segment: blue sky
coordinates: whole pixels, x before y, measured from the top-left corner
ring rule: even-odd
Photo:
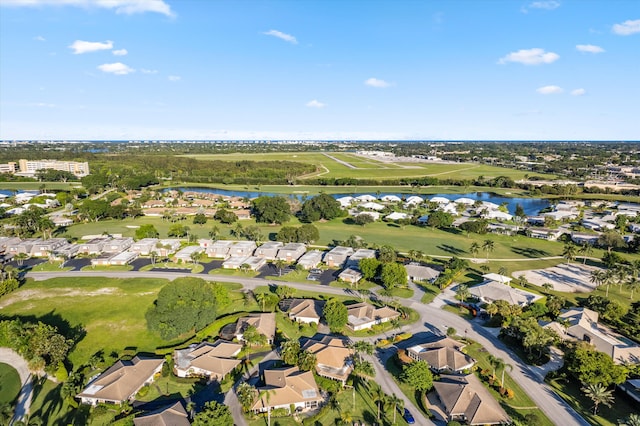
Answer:
[[[309,0],[289,1],[161,0],[0,0],[0,139],[426,139],[513,140],[640,140],[640,2],[633,0],[443,1]]]

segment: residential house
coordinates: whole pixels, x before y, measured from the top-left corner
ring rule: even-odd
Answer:
[[[133,238],[129,237],[117,237],[119,238],[114,238],[106,242],[106,243],[103,247],[102,251],[106,253],[119,253],[131,247],[134,242]]]
[[[362,273],[356,269],[348,268],[344,270],[338,275],[339,280],[340,280],[351,283],[352,284],[356,284],[361,278],[362,280]]]
[[[411,219],[412,215],[407,213],[399,212],[394,212],[384,217],[386,218],[383,219],[390,221],[395,221],[400,220]]]
[[[188,414],[180,401],[179,401],[170,406],[162,408],[134,418],[134,426],[189,426],[191,425]]]
[[[227,259],[230,255],[229,253],[230,249],[235,243],[235,241],[225,240],[218,240],[212,244],[207,247],[206,252],[208,257],[213,258]]]
[[[416,206],[420,205],[420,204],[424,203],[424,199],[418,196],[414,195],[413,195],[409,197],[408,197],[405,202],[405,208]]]
[[[384,195],[386,196],[382,196],[380,200],[383,202],[388,203],[398,203],[402,202],[402,199],[399,197],[395,195]]]
[[[357,217],[363,215],[367,215],[371,217],[373,221],[377,221],[379,220],[381,215],[379,212],[369,211],[364,212],[360,212],[356,210],[351,210],[350,209],[349,214],[355,217]]]
[[[316,367],[316,373],[320,376],[339,381],[344,385],[354,368],[352,360],[354,354],[354,350],[350,348],[347,342],[343,339],[328,335],[319,340],[311,339],[306,341],[302,348],[304,350],[315,355],[317,360]]]
[[[435,339],[421,344],[415,345],[407,349],[407,355],[412,359],[418,361],[422,360],[426,362],[434,372],[439,373],[447,372],[448,373],[461,373],[462,371],[471,369],[476,361],[472,358],[461,351],[465,345],[460,342],[449,337],[440,337]]]
[[[527,235],[532,238],[542,239],[550,241],[556,241],[563,233],[564,235],[564,230],[560,229],[536,228],[531,227],[526,230]]]
[[[199,246],[187,246],[175,253],[174,257],[176,261],[189,262],[193,262],[193,256],[198,254],[204,252],[203,248]]]
[[[76,396],[85,404],[97,405],[99,403],[103,403],[120,404],[126,401],[133,400],[138,391],[146,384],[153,382],[154,378],[161,370],[165,359],[145,358],[137,356],[130,360],[120,360],[95,379],[91,381],[83,391]]]
[[[370,258],[376,258],[376,251],[371,249],[366,249],[362,248],[355,251],[349,258],[347,262],[347,267],[353,267],[357,268],[361,259]]]
[[[590,234],[586,233],[572,232],[571,235],[571,241],[579,245],[587,244],[594,245],[598,243],[599,238],[599,234]]]
[[[333,268],[338,268],[343,266],[347,260],[349,256],[353,254],[354,250],[350,247],[336,246],[324,255],[323,261],[328,267]]]
[[[278,250],[277,259],[279,260],[283,260],[287,262],[296,262],[306,251],[306,245],[302,243],[288,243]]]
[[[385,306],[378,308],[368,303],[363,302],[350,305],[347,306],[348,318],[347,325],[352,331],[357,331],[370,328],[375,325],[384,323],[398,318],[400,314],[392,308]]]
[[[480,214],[482,218],[490,220],[509,221],[513,219],[513,216],[509,213],[498,210],[486,209]]]
[[[377,212],[378,212],[385,209],[386,207],[382,204],[374,202],[368,202],[358,205],[362,209],[369,210],[373,210]]]
[[[493,233],[505,235],[516,235],[520,229],[518,226],[514,225],[499,223],[489,223],[487,226],[487,231]]]
[[[151,252],[156,251],[156,247],[159,241],[159,238],[144,238],[134,243],[130,248],[130,251],[138,253],[143,256],[148,256]]]
[[[258,247],[257,248],[254,253],[255,256],[269,260],[276,260],[278,251],[285,245],[281,242],[277,241],[268,241]]]
[[[250,220],[251,218],[251,211],[248,209],[239,209],[235,210],[231,210],[234,214],[237,216],[238,220]]]
[[[111,259],[113,256],[113,254],[107,253],[99,255],[96,257],[92,258],[90,262],[92,266],[109,266],[110,264]]]
[[[59,215],[56,215],[51,217],[52,222],[58,227],[65,227],[70,226],[74,223],[72,218],[71,220],[71,218]]]
[[[303,372],[295,367],[287,367],[264,370],[264,386],[256,388],[261,396],[257,399],[251,409],[255,412],[266,412],[270,410],[281,408],[287,410],[303,411],[316,408],[324,401],[321,395],[312,372],[308,371]]]
[[[159,257],[167,257],[179,250],[181,243],[179,239],[161,239],[156,246],[156,251]]]
[[[587,308],[574,308],[564,311],[558,316],[559,322],[546,323],[542,326],[553,329],[563,340],[574,340],[585,341],[593,345],[597,351],[605,353],[611,357],[615,363],[622,364],[640,364],[640,346],[629,339],[613,331],[608,327],[598,323],[599,314],[596,312]],[[568,326],[563,326],[561,322]]]
[[[362,203],[373,202],[377,201],[377,198],[371,195],[367,194],[365,194],[355,197],[353,201],[358,203]]]
[[[488,280],[476,286],[469,288],[470,294],[485,303],[491,303],[501,299],[512,305],[516,304],[523,307],[529,305],[542,297],[542,296],[523,290],[511,287],[503,282]]]
[[[12,242],[6,244],[5,251],[8,254],[12,255],[23,254],[30,255],[34,245],[42,242],[42,239],[38,238],[31,238],[23,240],[18,239]]]
[[[20,243],[21,239],[17,237],[0,237],[0,253],[8,252],[7,249],[8,246],[14,246]]]
[[[252,256],[254,252],[257,247],[256,243],[253,241],[237,241],[229,248],[229,256]]]
[[[511,424],[511,419],[480,381],[473,373],[465,376],[451,375],[441,375],[439,381],[435,381],[433,385],[440,407],[446,416],[446,421],[457,421],[471,425],[504,424]]]
[[[109,260],[109,265],[127,265],[133,261],[138,258],[139,254],[135,252],[127,250],[116,254],[112,256]]]
[[[79,252],[80,254],[95,255],[103,253],[103,248],[110,239],[106,237],[104,238],[94,238],[90,240],[80,243]]]
[[[338,201],[343,209],[350,207],[353,202],[354,202],[354,198],[350,196],[343,196],[345,197],[340,197],[335,200]]]
[[[430,267],[421,265],[416,263],[410,263],[407,265],[405,265],[408,277],[411,281],[434,282],[438,277],[440,275],[440,271]]]
[[[35,241],[31,249],[30,255],[34,257],[45,257],[49,256],[55,252],[59,248],[67,244],[67,240],[64,238],[50,238],[52,239]]]
[[[268,344],[273,344],[275,337],[276,324],[275,317],[275,313],[261,313],[257,314],[251,314],[248,316],[239,319],[236,324],[235,336],[239,341],[243,341],[242,335],[248,326],[252,326],[256,328],[258,332],[266,337]]]
[[[251,270],[256,271],[266,264],[266,259],[253,256],[233,256],[225,260],[222,264],[222,269],[241,269],[245,265]]]
[[[188,349],[174,350],[174,372],[179,377],[189,377],[193,376],[202,377],[206,377],[210,380],[221,380],[241,363],[236,357],[242,349],[242,345],[222,340],[218,340],[213,343],[205,342],[195,345],[191,345]]]
[[[321,318],[323,314],[323,309],[326,301],[324,301],[313,299],[292,299],[288,309],[288,316],[291,320],[302,323],[314,323],[319,324]]]
[[[66,243],[65,244],[55,249],[52,254],[55,259],[60,260],[65,260],[70,259],[76,256],[79,250],[79,244]]]
[[[306,269],[310,269],[315,268],[322,262],[323,252],[316,250],[312,250],[305,253],[298,259],[297,264]]]

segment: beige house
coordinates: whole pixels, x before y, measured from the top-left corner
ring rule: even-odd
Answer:
[[[343,266],[347,260],[349,256],[353,255],[353,248],[349,247],[336,246],[325,254],[323,261],[328,267],[333,268],[338,268]]]
[[[539,299],[543,297],[542,296],[521,289],[509,287],[508,282],[506,284],[501,282],[490,280],[476,286],[469,288],[470,294],[485,303],[491,303],[499,300],[503,300],[507,302],[511,305],[527,306]]]
[[[316,367],[316,371],[318,375],[342,382],[343,386],[353,369],[352,357],[354,353],[353,349],[349,348],[344,340],[339,338],[327,335],[320,340],[309,339],[304,345],[302,349],[308,352],[315,354],[317,362]]]
[[[301,256],[305,254],[306,250],[306,245],[302,243],[288,243],[278,250],[277,257],[278,260],[283,260],[287,262],[296,262]]]
[[[264,396],[258,398],[252,407],[253,412],[266,412],[271,409],[283,408],[287,410],[291,410],[292,406],[295,411],[303,411],[317,407],[323,402],[323,398],[320,393],[312,372],[308,371],[302,372],[296,366],[273,369],[264,371],[264,380],[265,386],[257,388],[259,394]]]
[[[563,322],[569,323],[567,328],[558,322],[553,322],[542,325],[546,328],[550,328],[556,332],[562,340],[573,339],[587,342],[593,345],[597,351],[605,353],[611,357],[616,364],[640,364],[640,346],[629,339],[613,331],[609,328],[603,325],[598,323],[599,316],[597,312],[586,308],[573,308],[560,314],[559,319]]]
[[[435,340],[421,344],[413,346],[407,349],[407,355],[412,359],[418,361],[425,361],[433,371],[440,373],[444,372],[459,373],[465,370],[472,368],[476,361],[472,358],[460,351],[465,345],[455,340],[448,337],[442,337]]]
[[[179,377],[189,377],[193,376],[206,377],[212,380],[221,380],[229,373],[240,364],[240,360],[235,358],[242,349],[242,345],[222,340],[218,340],[214,343],[204,342],[185,349],[174,351],[174,372]]]
[[[83,391],[76,396],[84,404],[88,404],[95,405],[99,403],[103,403],[120,404],[126,401],[133,400],[138,391],[146,384],[153,382],[155,375],[160,373],[165,359],[144,358],[137,356],[129,361],[120,360],[95,379],[91,381]]]
[[[353,284],[357,283],[361,278],[362,280],[362,273],[356,269],[348,268],[344,270],[338,275],[339,279],[346,282]]]
[[[306,269],[310,269],[315,268],[322,262],[323,253],[318,250],[312,250],[305,253],[298,259],[297,264]]]
[[[441,375],[440,380],[433,383],[435,393],[439,402],[438,407],[446,417],[445,421],[454,421],[465,422],[470,425],[505,424],[512,422],[507,414],[474,374],[464,376],[452,375]]]
[[[303,323],[314,323],[318,324],[320,321],[325,303],[324,301],[312,299],[294,299],[291,303],[288,311],[288,315],[291,320]]]
[[[379,308],[364,302],[347,306],[348,316],[347,326],[354,331],[356,331],[370,328],[375,325],[384,323],[397,318],[401,315],[393,309],[386,306]]]
[[[242,335],[248,326],[254,326],[260,334],[264,335],[267,339],[267,344],[273,344],[275,337],[276,326],[275,313],[262,313],[258,314],[252,314],[246,317],[241,318],[237,321],[236,326],[235,336],[239,341],[243,341]]]
[[[268,260],[275,260],[277,256],[278,251],[285,245],[281,242],[277,241],[267,241],[256,249],[254,253],[256,257],[264,258]]]
[[[183,406],[180,402],[176,402],[176,403],[168,407],[163,408],[135,418],[133,421],[135,426],[190,426],[191,424],[188,418],[188,414]]]

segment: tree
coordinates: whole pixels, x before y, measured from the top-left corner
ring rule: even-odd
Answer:
[[[378,249],[378,260],[383,263],[392,263],[397,261],[397,255],[395,250],[392,246],[388,245],[384,245]]]
[[[380,415],[381,405],[386,404],[387,395],[384,392],[380,386],[376,384],[376,385],[372,390],[371,394],[373,399],[376,404],[377,408],[377,415],[376,419],[380,421]]]
[[[320,237],[319,231],[317,227],[311,224],[305,224],[301,226],[296,230],[296,241],[302,243],[309,244],[317,241]]]
[[[575,259],[577,251],[577,250],[576,246],[572,243],[566,243],[563,249],[562,256],[567,260],[567,264],[569,265],[571,261]]]
[[[317,363],[317,359],[316,354],[306,351],[301,351],[299,357],[298,362],[298,366],[301,370],[306,371],[310,371],[315,370]]]
[[[165,340],[172,339],[190,330],[200,330],[216,319],[218,306],[216,293],[220,293],[217,288],[221,286],[198,278],[184,277],[172,281],[161,289],[154,304],[146,313],[147,325],[150,330],[158,333]]]
[[[373,258],[366,258],[359,261],[359,269],[362,274],[364,279],[371,281],[377,276],[381,263],[377,259]]]
[[[506,369],[510,369],[508,370],[511,371],[513,370],[513,366],[512,365],[505,362],[502,368],[501,382],[501,387],[504,388],[506,387],[505,384],[504,380],[505,372]]]
[[[431,389],[433,385],[433,377],[428,364],[424,361],[415,361],[404,366],[400,378],[404,382],[421,392],[427,391]]]
[[[281,358],[286,364],[291,365],[297,365],[300,354],[300,345],[299,341],[295,340],[287,340],[281,344]]]
[[[342,302],[335,298],[330,298],[326,303],[323,309],[323,315],[327,324],[332,332],[340,332],[347,323],[348,317],[347,308]]]
[[[256,218],[256,222],[281,224],[286,222],[289,220],[291,213],[291,208],[285,197],[277,196],[272,197],[266,196],[261,196],[252,201],[253,212]]]
[[[242,382],[236,389],[236,393],[239,401],[244,411],[246,412],[250,409],[258,394],[257,389],[246,382]]]
[[[370,214],[366,213],[360,213],[354,217],[354,223],[363,227],[367,224],[371,223],[375,221],[374,217]]]
[[[621,235],[617,231],[613,230],[609,230],[602,233],[598,238],[598,244],[603,247],[606,247],[609,253],[614,248],[619,248],[627,246]]]
[[[487,239],[486,241],[485,239],[482,245],[482,249],[486,252],[486,257],[488,260],[489,253],[494,251],[495,249],[495,245],[494,241],[490,240]]]
[[[362,340],[360,341],[356,341],[352,346],[355,352],[359,357],[362,361],[362,354],[372,355],[375,349],[373,345],[366,341]]]
[[[469,251],[474,257],[477,255],[481,248],[479,243],[475,242],[473,242],[470,246]]]
[[[619,420],[620,425],[623,426],[640,426],[640,414],[631,413],[627,418],[623,420]]]
[[[330,220],[335,218],[344,216],[346,213],[341,207],[340,203],[333,197],[327,194],[320,194],[320,195],[307,199],[302,205],[300,213],[300,220],[303,222],[310,222],[317,221],[322,219],[326,220]]]
[[[242,339],[249,347],[256,346],[264,346],[267,342],[267,338],[262,334],[258,331],[256,327],[252,325],[248,325],[242,332]]]
[[[515,216],[521,218],[525,218],[526,216],[526,214],[523,207],[520,203],[517,203],[515,209]]]
[[[196,414],[192,423],[193,426],[234,426],[234,421],[231,412],[228,406],[219,403],[215,401],[208,401],[205,405],[202,411]]]
[[[583,243],[578,250],[578,254],[582,255],[583,259],[583,264],[586,264],[587,256],[593,251],[593,247],[588,243]]]
[[[447,228],[451,226],[453,222],[453,216],[448,213],[440,211],[436,211],[429,214],[426,224],[433,228]]]
[[[496,371],[504,367],[505,363],[503,359],[492,355],[489,355],[487,359],[488,359],[489,364],[491,365],[493,369],[493,373],[492,375],[495,380],[496,376]]]
[[[276,241],[285,242],[283,243],[296,242],[297,240],[297,229],[292,226],[283,226],[280,230],[276,235]]]
[[[265,305],[266,303],[269,299],[270,298],[268,293],[264,292],[260,292],[255,294],[256,301],[261,304],[263,313],[265,310]]]
[[[142,224],[135,232],[135,238],[138,240],[145,238],[159,238],[159,233],[153,224]]]
[[[215,241],[219,238],[220,232],[220,231],[217,225],[215,225],[209,230],[208,234],[211,239]]]
[[[169,228],[167,235],[170,237],[174,237],[181,238],[187,236],[189,229],[187,226],[180,224],[175,223],[177,224],[172,224]]]
[[[193,224],[203,225],[207,223],[208,219],[205,214],[199,213],[193,216]]]
[[[397,263],[384,263],[381,267],[381,279],[383,286],[387,289],[398,286],[406,287],[408,282],[408,277],[406,269],[404,265]]]
[[[278,299],[287,299],[292,297],[295,295],[296,289],[285,285],[278,285],[275,290],[275,294],[280,298]]]
[[[275,267],[277,268],[279,272],[279,276],[282,276],[282,269],[283,269],[287,266],[287,262],[283,259],[276,259],[274,262]]]
[[[607,387],[599,383],[593,384],[588,384],[581,388],[582,392],[594,403],[594,415],[598,414],[597,413],[598,407],[601,404],[606,406],[610,408],[614,400],[613,392],[607,389]]]
[[[588,344],[580,342],[579,344],[565,352],[565,364],[568,372],[585,384],[601,384],[607,387],[611,385],[623,383],[626,379],[629,372],[625,366],[615,364],[611,357],[607,354],[597,351]]]
[[[471,294],[470,293],[467,285],[463,284],[459,284],[456,290],[456,298],[459,300],[464,302],[467,298],[469,298]]]
[[[224,224],[232,224],[238,221],[238,218],[236,214],[226,209],[222,208],[218,210],[217,210],[215,214],[214,215],[214,219]]]

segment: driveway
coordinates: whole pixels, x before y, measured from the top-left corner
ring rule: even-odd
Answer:
[[[28,415],[31,403],[33,388],[30,371],[27,362],[15,351],[9,348],[0,347],[0,362],[5,363],[13,367],[18,372],[22,385],[18,398],[13,419],[11,423],[24,418]]]

